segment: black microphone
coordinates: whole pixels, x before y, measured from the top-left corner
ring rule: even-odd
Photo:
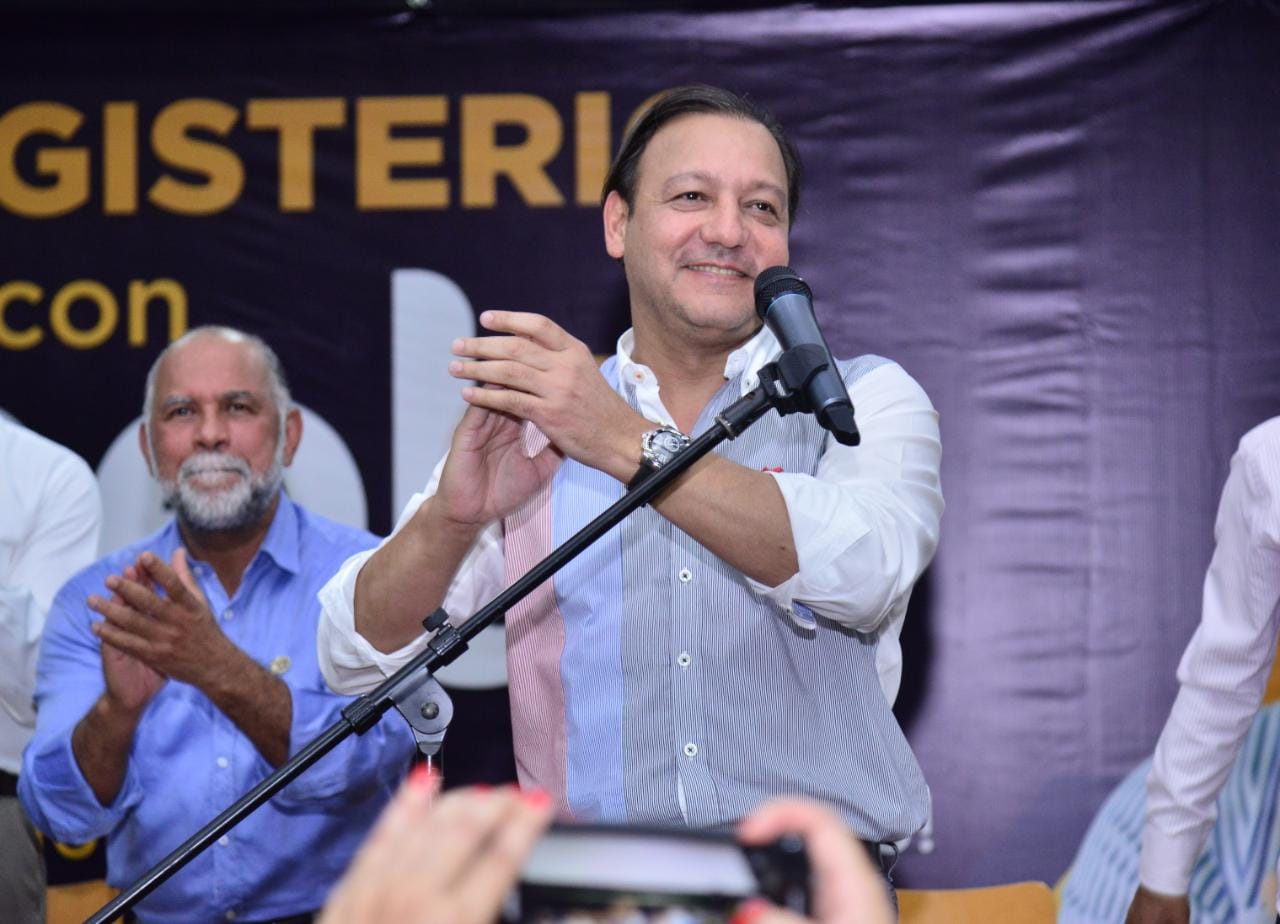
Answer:
[[[841,376],[817,323],[812,304],[812,295],[809,287],[790,267],[778,266],[764,270],[756,277],[754,291],[757,312],[776,337],[784,351],[802,347],[813,370],[802,386],[809,406],[823,428],[827,430],[843,445],[858,446],[860,437],[855,421],[853,406]]]

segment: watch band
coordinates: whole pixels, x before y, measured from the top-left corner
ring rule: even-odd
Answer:
[[[658,470],[658,466],[655,466],[646,459],[642,461],[636,473],[628,483],[626,490],[631,491],[635,489],[647,476]]]

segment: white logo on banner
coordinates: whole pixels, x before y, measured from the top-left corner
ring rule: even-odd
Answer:
[[[424,269],[397,269],[391,276],[392,464],[391,518],[394,523],[406,502],[425,485],[432,470],[447,450],[451,433],[465,406],[459,395],[461,384],[447,373],[453,339],[474,335],[474,315],[464,291],[447,276]],[[303,417],[303,438],[292,465],[286,470],[285,485],[294,501],[321,515],[356,527],[368,527],[367,502],[360,473],[353,456],[340,434],[314,410],[298,405]],[[163,508],[159,487],[149,475],[139,449],[137,433],[140,417],[124,428],[105,453],[97,471],[103,499],[104,518],[100,548],[104,553],[137,541],[161,527],[169,515]],[[443,684],[459,688],[488,688],[506,685],[505,650],[502,628],[491,627],[474,639],[464,657],[438,673]],[[451,614],[462,619],[472,614]]]
[[[474,312],[464,292],[453,280],[435,271],[401,268],[392,272],[392,425],[393,521],[410,498],[424,487],[432,471],[447,450],[452,432],[466,405],[460,397],[461,383],[447,372],[453,339],[475,334]],[[435,674],[443,685],[463,689],[485,689],[507,685],[504,629],[492,625],[477,635],[459,659]],[[453,618],[466,618],[473,614],[452,612]]]

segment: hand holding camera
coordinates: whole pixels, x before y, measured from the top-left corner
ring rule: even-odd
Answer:
[[[805,842],[812,882],[811,909],[812,919],[822,924],[894,924],[896,917],[888,901],[884,879],[871,865],[861,844],[834,812],[816,801],[795,797],[782,797],[762,804],[738,826],[738,836],[744,844],[761,844],[775,841],[787,835],[799,836]],[[797,924],[807,919],[753,899],[741,907],[732,924]]]
[[[892,924],[894,918],[881,877],[872,868],[859,842],[834,812],[811,800],[786,797],[764,803],[738,826],[738,841],[701,833],[561,827],[545,838],[553,807],[544,792],[523,793],[514,788],[457,790],[440,797],[438,774],[417,770],[390,804],[327,903],[320,924],[362,924],[392,920],[406,924],[492,924],[515,895],[544,901],[551,894],[581,902],[583,907],[562,907],[560,920],[730,921],[734,924],[796,924],[810,919],[823,924]],[[759,895],[790,895],[799,869],[813,918],[777,906]],[[629,873],[628,887],[607,886],[590,870],[590,854],[613,858],[601,865]],[[802,839],[809,863],[796,866],[785,842],[794,836]],[[545,905],[516,912],[517,920],[552,920]],[[524,872],[520,891],[511,891]]]

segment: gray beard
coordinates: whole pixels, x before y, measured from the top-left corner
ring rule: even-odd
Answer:
[[[280,489],[283,479],[282,460],[278,454],[267,471],[261,475],[254,475],[246,461],[231,454],[218,452],[201,452],[190,457],[183,463],[175,480],[160,482],[166,508],[171,509],[184,525],[202,532],[233,531],[259,523],[270,509]],[[212,471],[235,474],[237,479],[228,487],[214,492],[200,491],[193,484],[200,474]]]

